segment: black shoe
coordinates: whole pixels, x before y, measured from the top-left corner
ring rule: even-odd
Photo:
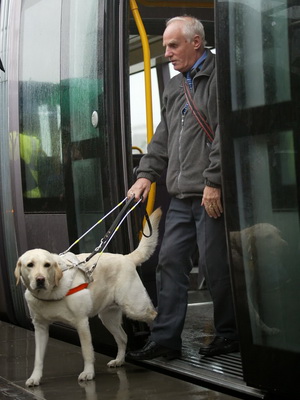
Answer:
[[[166,358],[167,360],[171,360],[177,358],[181,356],[181,351],[168,348],[160,345],[153,341],[148,341],[144,347],[142,349],[134,351],[127,353],[127,357],[133,360],[150,360],[154,358],[162,356]]]
[[[200,354],[204,356],[214,356],[218,355],[231,353],[240,351],[239,350],[239,343],[237,340],[233,340],[218,336],[216,336],[212,342],[207,346],[204,346],[200,348],[199,353]]]

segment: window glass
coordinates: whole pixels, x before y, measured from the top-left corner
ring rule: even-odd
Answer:
[[[299,161],[299,91],[300,71],[298,67],[300,53],[299,40],[299,6],[289,7],[287,1],[236,1],[232,0],[228,2],[230,19],[229,28],[229,44],[230,82],[228,86],[231,97],[231,111],[229,106],[230,127],[227,132],[234,147],[234,167],[231,172],[235,171],[237,203],[233,202],[227,204],[227,218],[235,226],[239,225],[240,230],[230,232],[232,257],[237,291],[245,275],[248,307],[254,344],[272,348],[296,351],[300,351],[300,321],[298,317],[300,310],[298,291],[300,280],[299,260],[300,256]],[[224,155],[224,170],[233,162]],[[227,176],[226,182],[231,183]],[[242,270],[241,280],[239,274]]]
[[[102,49],[102,43],[99,39],[99,24],[99,12],[100,2],[96,0],[85,1],[81,0],[64,0],[63,5],[62,50],[61,64],[62,72],[61,80],[62,92],[62,119],[63,143],[66,155],[65,166],[67,181],[66,186],[70,192],[66,193],[70,231],[70,236],[75,235],[80,236],[95,224],[104,211],[104,197],[108,184],[103,178],[105,169],[108,164],[107,157],[107,145],[104,135],[106,120],[104,116],[103,93],[104,55]],[[79,251],[84,252],[96,247],[104,233],[105,227],[103,223],[79,242]],[[98,119],[92,123],[92,115],[97,115]]]
[[[299,255],[300,230],[299,225],[299,205],[297,191],[297,175],[295,159],[297,153],[293,137],[293,131],[284,131],[276,133],[263,134],[258,136],[235,139],[236,172],[237,176],[239,217],[241,222],[241,231],[231,233],[234,260],[239,268],[243,265],[246,281],[248,302],[254,343],[293,351],[300,350],[299,334],[300,326],[299,319],[294,317],[300,313],[300,306],[297,293],[300,282]],[[237,255],[241,251],[242,259]],[[236,246],[240,242],[240,249]]]
[[[179,71],[175,70],[172,64],[170,63],[168,64],[169,68],[170,78],[174,77],[175,75],[179,74]]]
[[[68,40],[69,46],[69,52],[62,57],[68,56],[68,70],[67,74],[68,78],[68,93],[70,112],[70,125],[71,141],[74,142],[99,136],[98,131],[91,125],[91,110],[93,110],[98,99],[98,86],[101,82],[97,80],[97,71],[98,37],[96,28],[98,23],[97,2],[92,0],[88,4],[78,0],[76,0],[70,3],[69,14],[69,36]]]
[[[61,124],[60,95],[60,13],[56,12],[61,9],[61,0],[54,0],[50,1],[44,0],[24,0],[22,4],[22,13],[20,39],[20,76],[19,80],[20,102],[20,149],[24,203],[25,211],[60,211],[64,209],[62,165]]]
[[[251,1],[230,2],[229,13],[229,40],[232,104],[232,110],[244,109],[291,100],[289,52],[288,19],[286,1],[282,1],[280,7],[275,6],[279,3],[275,1],[263,1],[249,0]]]
[[[132,141],[132,145],[140,148],[145,153],[147,150],[147,137],[146,116],[144,70],[130,75],[130,94],[131,116]],[[156,72],[156,68],[152,68],[151,71],[152,103],[153,119],[153,130],[155,130],[160,120],[160,105],[158,85]]]

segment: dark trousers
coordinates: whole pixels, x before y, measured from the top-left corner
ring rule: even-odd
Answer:
[[[153,325],[150,339],[164,346],[175,349],[181,349],[181,335],[183,328],[186,314],[188,299],[189,277],[192,267],[192,256],[197,242],[200,258],[199,263],[203,270],[207,285],[212,298],[214,309],[214,322],[217,335],[232,339],[237,339],[237,335],[228,263],[224,220],[223,216],[217,219],[210,218],[201,204],[201,197],[184,199],[172,198],[166,219],[164,236],[160,252],[156,278],[158,299],[158,315]]]

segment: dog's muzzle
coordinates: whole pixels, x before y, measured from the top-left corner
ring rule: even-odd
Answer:
[[[45,277],[41,276],[37,276],[39,277],[36,277],[36,288],[39,289],[45,289]]]

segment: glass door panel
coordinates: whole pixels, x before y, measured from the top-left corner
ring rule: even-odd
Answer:
[[[25,213],[37,213],[64,212],[64,199],[62,161],[60,91],[59,85],[60,81],[60,46],[61,0],[54,0],[50,2],[43,0],[36,1],[30,0],[23,0],[22,5],[20,36],[19,79],[19,98],[20,132],[19,136],[24,208]]]
[[[103,216],[103,192],[104,188],[102,184],[103,167],[106,163],[106,154],[103,139],[104,121],[101,100],[103,93],[103,69],[99,67],[98,59],[103,59],[98,38],[98,1],[66,0],[63,3],[62,69],[62,99],[63,133],[65,159],[68,221],[71,240],[75,240],[91,226]],[[79,252],[92,251],[99,243],[101,237],[105,230],[104,226],[100,226],[82,240],[79,244]],[[92,114],[94,119],[92,124]]]
[[[234,139],[235,164],[237,173],[236,180],[238,189],[237,196],[240,232],[230,232],[235,246],[238,235],[240,242],[240,255],[238,267],[244,269],[253,343],[274,348],[300,352],[300,320],[295,316],[300,314],[300,303],[297,298],[297,292],[300,282],[300,270],[298,266],[299,256],[299,214],[297,192],[296,169],[295,159],[296,151],[294,144],[292,131],[283,131]]]
[[[300,300],[297,294],[300,282],[299,260],[300,256],[299,200],[300,164],[298,155],[300,150],[299,95],[300,69],[299,23],[300,7],[284,0],[280,1],[261,1],[241,2],[231,0],[217,2],[217,47],[224,196],[236,308],[241,340],[241,348],[245,380],[251,385],[278,392],[293,393],[300,370]]]

